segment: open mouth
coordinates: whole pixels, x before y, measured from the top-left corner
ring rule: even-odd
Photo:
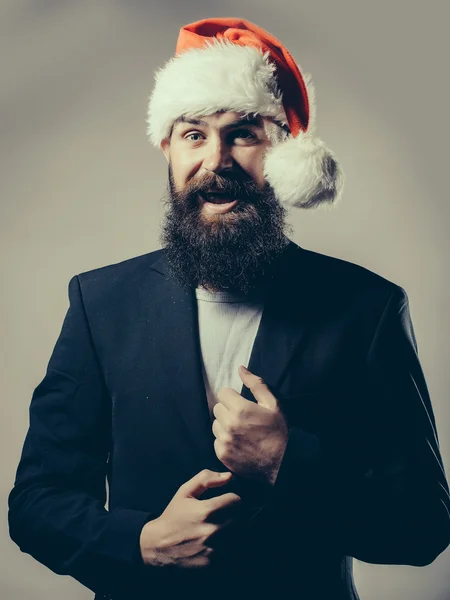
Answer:
[[[228,194],[223,192],[202,192],[201,197],[207,202],[215,204],[225,204],[236,200]]]
[[[217,214],[226,213],[232,210],[238,203],[238,199],[232,197],[224,193],[215,191],[213,192],[204,192],[200,193],[200,197],[206,213],[211,214]]]

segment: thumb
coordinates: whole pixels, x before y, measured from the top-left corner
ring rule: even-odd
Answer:
[[[275,411],[280,409],[277,398],[276,398],[262,378],[254,374],[244,366],[240,365],[238,372],[245,386],[249,388],[256,400],[258,404],[264,407]]]

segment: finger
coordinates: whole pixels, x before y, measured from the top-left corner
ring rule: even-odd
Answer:
[[[258,404],[266,408],[274,410],[278,409],[278,401],[262,377],[258,376],[247,369],[244,365],[240,365],[238,372],[245,386],[250,389],[250,390]]]
[[[229,423],[230,414],[230,410],[220,401],[218,401],[213,407],[212,411],[214,416],[223,424],[225,424]]]
[[[212,498],[206,499],[200,499],[199,501],[205,504],[207,510],[211,513],[218,511],[222,511],[225,509],[229,509],[236,508],[242,504],[242,498],[238,495],[232,492],[229,492]]]
[[[224,472],[217,472],[207,469],[203,469],[192,478],[181,485],[178,491],[181,494],[186,497],[193,497],[197,498],[209,488],[218,487],[228,482],[231,478],[231,472],[228,471]]]
[[[213,422],[212,427],[212,431],[215,437],[220,440],[224,441],[227,436],[227,431],[226,427],[222,426],[222,425],[217,418]]]
[[[248,403],[248,400],[244,398],[235,390],[231,388],[221,388],[217,393],[217,397],[219,402],[227,409],[231,412],[236,409],[241,409],[244,404]]]

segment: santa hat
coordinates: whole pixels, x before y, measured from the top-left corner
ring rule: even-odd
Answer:
[[[148,104],[148,134],[151,142],[159,148],[162,140],[169,136],[174,121],[182,115],[194,117],[207,116],[223,110],[270,117],[277,123],[288,130],[288,134],[283,136],[266,151],[264,162],[264,177],[272,187],[279,201],[287,207],[311,208],[326,202],[336,202],[342,194],[344,174],[335,156],[320,139],[314,137],[315,117],[314,88],[309,74],[302,72],[286,48],[271,34],[249,21],[232,18],[213,18],[195,22],[180,28],[175,55],[155,75],[155,85]]]

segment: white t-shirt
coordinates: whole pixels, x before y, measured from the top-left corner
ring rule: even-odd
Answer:
[[[247,367],[262,315],[264,302],[262,295],[257,291],[247,295],[233,293],[226,291],[218,291],[212,292],[197,286],[196,293],[198,312],[198,322],[203,376],[211,421],[215,420],[212,410],[217,401],[217,392],[224,387],[230,387],[240,393],[243,383],[237,371],[240,363]]]

